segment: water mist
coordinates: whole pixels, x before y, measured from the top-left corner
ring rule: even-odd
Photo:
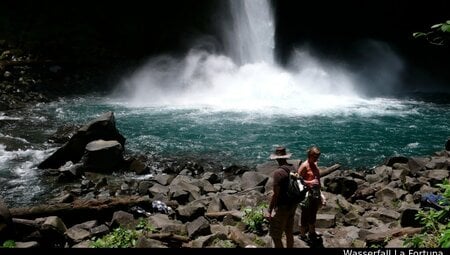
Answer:
[[[151,106],[166,106],[191,108],[206,107],[212,110],[241,111],[263,111],[267,113],[283,112],[297,115],[314,114],[345,109],[368,103],[361,95],[365,80],[334,63],[326,63],[311,55],[307,49],[294,49],[288,67],[281,67],[274,61],[274,47],[275,26],[270,1],[248,0],[244,1],[229,1],[231,21],[223,26],[222,39],[226,54],[220,55],[197,49],[193,47],[182,60],[166,56],[161,56],[152,59],[133,74],[123,79],[120,85],[120,94],[128,105],[140,107]]]

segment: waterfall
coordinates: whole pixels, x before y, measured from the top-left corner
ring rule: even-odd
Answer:
[[[220,38],[224,48],[223,54],[213,53],[201,47],[192,47],[183,58],[164,55],[151,58],[147,63],[129,76],[124,78],[115,94],[124,99],[127,104],[138,107],[161,106],[196,108],[203,107],[228,111],[282,112],[305,115],[353,107],[361,103],[360,89],[365,81],[346,69],[344,65],[317,58],[311,54],[307,48],[293,48],[286,66],[278,65],[275,60],[275,26],[274,13],[270,0],[226,0],[228,9],[218,9],[227,18],[221,19]],[[389,56],[394,54],[389,54],[383,58],[382,66],[389,66]],[[380,51],[387,52],[383,47],[369,53],[380,57]],[[369,68],[378,70],[380,66],[373,66]],[[382,77],[391,77],[385,71]]]
[[[248,0],[244,1],[238,0],[229,1],[231,12],[231,26],[224,26],[225,34],[226,48],[230,57],[238,64],[256,63],[261,61],[270,64],[274,64],[274,51],[275,45],[274,36],[275,34],[273,12],[269,0]]]

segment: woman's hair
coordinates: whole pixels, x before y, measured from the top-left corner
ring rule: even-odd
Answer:
[[[309,148],[307,152],[307,155],[308,157],[314,155],[319,155],[321,154],[320,150],[317,146],[313,146]]]

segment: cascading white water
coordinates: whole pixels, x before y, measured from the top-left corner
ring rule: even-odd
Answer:
[[[223,26],[224,42],[227,55],[218,55],[193,47],[183,60],[166,56],[150,59],[147,64],[130,76],[123,79],[118,93],[124,100],[127,105],[140,107],[155,106],[186,107],[190,108],[205,107],[212,109],[232,111],[253,111],[273,113],[279,112],[304,115],[345,110],[368,102],[359,95],[356,84],[360,85],[362,79],[349,72],[336,63],[324,62],[314,57],[306,49],[295,49],[290,57],[288,67],[281,67],[274,61],[274,18],[269,0],[229,0],[232,20]],[[373,51],[369,53],[385,56],[379,64],[384,68],[368,66],[381,71],[385,77],[392,77],[396,75],[385,75],[396,70],[389,67],[391,53]]]
[[[225,38],[228,42],[227,47],[230,52],[230,56],[239,64],[244,64],[262,62],[270,64],[274,64],[274,54],[275,42],[274,38],[275,32],[274,21],[272,10],[269,1],[253,0],[248,0],[244,1],[229,1],[232,16],[231,29],[230,31],[227,26],[223,29],[232,33]]]

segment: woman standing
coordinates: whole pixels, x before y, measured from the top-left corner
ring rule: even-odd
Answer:
[[[320,179],[320,172],[317,163],[321,153],[319,148],[313,145],[307,152],[307,160],[302,163],[299,167],[297,171],[299,175],[303,178],[305,184],[308,188],[308,193],[307,197],[306,202],[301,204],[301,208],[302,210],[301,215],[300,238],[304,241],[317,239],[318,235],[315,230],[316,218],[317,213],[321,205],[325,203],[324,197],[320,193],[321,186]],[[308,231],[308,237],[305,235]]]

